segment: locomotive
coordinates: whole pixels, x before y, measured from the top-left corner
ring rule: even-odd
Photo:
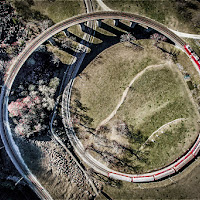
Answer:
[[[188,55],[197,65],[200,70],[200,59],[197,55],[192,49],[189,45],[184,45],[184,49],[185,49]]]

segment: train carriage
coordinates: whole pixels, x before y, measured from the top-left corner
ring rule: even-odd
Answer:
[[[189,45],[184,45],[184,48],[187,53],[192,60],[196,63],[199,69],[200,69],[200,59],[197,55],[192,49]]]
[[[167,169],[162,169],[164,170],[154,175],[155,180],[158,180],[166,177],[176,172],[174,168],[171,168]]]
[[[196,142],[195,141],[195,145],[192,147],[191,151],[194,156],[197,156],[200,150],[200,134]]]
[[[194,158],[194,155],[190,152],[188,152],[188,153],[175,163],[174,162],[174,166],[173,166],[177,173],[177,171],[178,171],[187,164]]]
[[[125,181],[132,182],[132,178],[129,176],[128,176],[121,174],[110,172],[108,173],[108,177],[119,180]]]
[[[133,177],[132,178],[132,182],[137,182],[135,183],[139,182],[137,183],[142,182],[151,182],[155,180],[153,175],[145,176],[146,175],[142,176],[144,175],[138,175]]]

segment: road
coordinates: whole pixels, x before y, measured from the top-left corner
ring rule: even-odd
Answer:
[[[170,29],[170,30],[180,37],[185,38],[199,39],[200,39],[200,35],[194,34],[185,33],[177,31]]]
[[[106,5],[102,0],[96,0],[100,7],[105,11],[112,11],[112,9],[111,9],[107,6]]]
[[[41,44],[54,35],[65,29],[77,24],[82,23],[89,21],[101,19],[121,19],[126,20],[133,21],[137,23],[143,24],[154,29],[163,34],[174,42],[176,46],[180,48],[184,51],[185,42],[175,34],[171,31],[161,24],[150,19],[133,14],[127,13],[118,12],[112,11],[114,12],[97,12],[76,16],[58,23],[46,30],[29,44],[27,46],[19,55],[17,59],[13,62],[10,68],[9,73],[2,88],[1,96],[0,101],[0,127],[1,137],[7,152],[12,161],[15,165],[18,170],[27,181],[33,189],[38,195],[42,199],[52,199],[48,193],[39,183],[34,176],[29,177],[30,173],[23,161],[15,145],[12,135],[10,127],[8,121],[8,100],[11,88],[15,78],[23,64],[28,58]],[[134,176],[132,175],[123,175],[111,170],[97,161],[91,156],[85,153],[85,151],[82,145],[78,139],[74,134],[73,130],[70,129],[68,133],[67,131],[68,136],[76,150],[84,161],[96,171],[103,174],[107,176],[112,173],[117,173],[119,174],[112,178],[118,177],[119,179],[125,176]],[[72,79],[77,72],[77,67],[70,76]],[[70,81],[69,91],[70,91],[74,81]],[[70,100],[70,92],[66,95],[69,95],[68,99]],[[67,117],[70,119],[70,116]],[[65,126],[67,122],[66,120]]]

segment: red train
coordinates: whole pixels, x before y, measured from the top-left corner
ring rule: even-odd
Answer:
[[[189,56],[197,65],[200,70],[200,59],[192,49],[189,45],[184,45],[184,48]]]

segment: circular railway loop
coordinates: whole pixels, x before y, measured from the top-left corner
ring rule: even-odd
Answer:
[[[27,175],[29,171],[23,165],[20,160],[21,159],[16,150],[13,144],[14,140],[12,138],[11,130],[8,121],[8,100],[9,96],[14,80],[18,73],[20,69],[31,54],[43,43],[54,35],[72,26],[83,23],[89,21],[96,20],[113,19],[126,20],[131,22],[135,22],[151,28],[159,32],[164,35],[174,43],[176,47],[177,47],[183,51],[188,55],[188,53],[185,47],[186,43],[174,33],[167,28],[161,24],[145,17],[133,14],[114,11],[105,11],[101,12],[97,12],[76,16],[56,24],[45,31],[26,46],[26,48],[22,51],[18,57],[12,64],[10,68],[3,87],[1,93],[1,105],[0,109],[1,115],[0,125],[1,131],[1,136],[7,152],[12,161],[20,173]],[[82,159],[85,163],[96,171],[102,174],[111,178],[132,182],[149,182],[164,178],[168,176],[177,172],[197,155],[200,149],[200,134],[198,137],[193,146],[180,158],[173,163],[168,166],[156,171],[150,173],[138,174],[126,174],[115,171],[105,166],[101,163],[94,159],[90,154],[86,152],[83,146],[80,141],[74,133],[72,124],[70,118],[69,108],[69,104],[70,96],[74,78],[76,74],[73,74],[70,81],[63,94],[62,104],[62,111],[65,116],[63,114],[63,122],[66,129],[66,132],[69,139],[76,152]],[[31,178],[25,176],[26,180],[28,180],[33,186],[36,181],[32,181]],[[198,66],[195,66],[198,71],[199,72]],[[38,191],[41,189],[39,187]]]

